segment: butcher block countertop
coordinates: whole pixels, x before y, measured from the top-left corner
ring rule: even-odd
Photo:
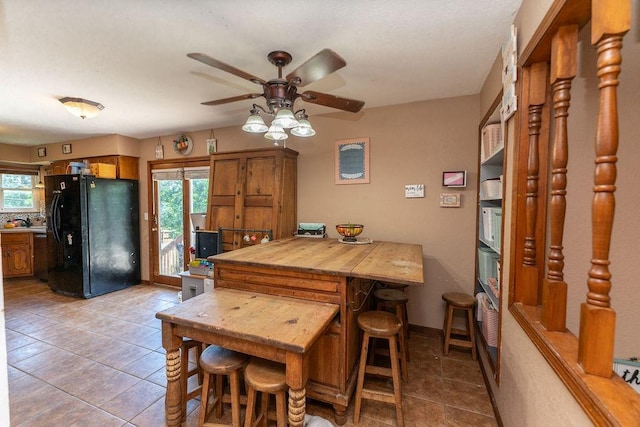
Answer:
[[[341,242],[337,239],[293,237],[278,240],[216,255],[208,258],[214,263],[223,263],[259,266],[313,273],[332,274],[411,285],[424,285],[422,245],[415,244],[375,241],[370,244],[349,244]]]

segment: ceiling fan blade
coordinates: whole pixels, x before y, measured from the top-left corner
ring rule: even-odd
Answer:
[[[248,99],[254,99],[258,97],[263,96],[263,94],[251,93],[252,94],[247,94],[216,100],[200,103],[203,105],[207,105],[212,106],[224,104],[238,101]]]
[[[362,101],[338,97],[333,95],[312,91],[307,91],[299,95],[303,100],[307,102],[330,107],[355,113],[361,110],[365,103]]]
[[[286,76],[287,81],[298,86],[305,86],[330,74],[345,66],[346,64],[345,60],[332,50],[328,49],[324,49],[298,67]]]
[[[262,79],[245,72],[202,53],[188,53],[187,56],[205,64],[237,76],[250,81],[254,83],[263,85],[267,83]]]

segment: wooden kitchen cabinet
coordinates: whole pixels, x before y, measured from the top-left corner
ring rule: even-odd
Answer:
[[[245,243],[243,236],[255,230],[271,230],[274,239],[292,236],[297,228],[296,218],[297,212],[296,190],[297,186],[297,152],[286,148],[268,148],[262,149],[217,153],[211,156],[210,167],[209,202],[207,217],[207,229],[216,231],[219,227],[240,230],[223,232],[219,237],[222,243],[222,251],[228,251],[254,244],[254,240]],[[259,242],[262,235],[256,240]]]
[[[33,234],[28,231],[23,233],[2,233],[1,237],[2,241],[2,260],[4,278],[29,276],[33,276],[33,250]]]
[[[49,167],[49,174],[52,175],[66,174],[69,162],[80,162],[84,160],[88,160],[90,164],[97,163],[111,164],[116,166],[116,178],[121,179],[130,179],[139,180],[139,169],[138,171],[139,162],[138,158],[129,156],[115,155],[110,155],[108,156],[104,156],[90,157],[79,159],[64,160],[52,162]]]

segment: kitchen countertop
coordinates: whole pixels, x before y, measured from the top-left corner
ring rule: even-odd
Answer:
[[[37,234],[46,233],[46,226],[41,226],[22,227],[8,228],[3,228],[5,227],[0,228],[0,233],[24,233],[29,232]]]

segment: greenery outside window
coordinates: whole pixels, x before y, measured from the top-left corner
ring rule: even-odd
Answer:
[[[40,191],[35,186],[37,174],[13,173],[0,173],[0,182],[1,186],[0,197],[0,208],[5,212],[22,212],[37,211],[40,198]]]

